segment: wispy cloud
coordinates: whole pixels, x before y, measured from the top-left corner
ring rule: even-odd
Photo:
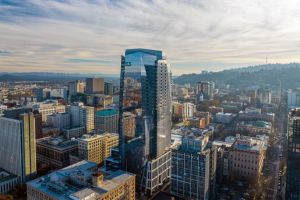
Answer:
[[[78,72],[85,71],[99,73],[119,73],[120,56],[126,48],[148,48],[165,50],[173,66],[175,74],[193,72],[199,72],[204,69],[209,70],[215,70],[263,63],[267,55],[270,62],[300,62],[300,17],[298,10],[300,6],[300,1],[296,0],[208,0],[156,0],[148,1],[124,0],[120,1],[102,0],[0,0],[0,50],[15,53],[11,54],[0,53],[0,71],[8,70],[13,71],[55,71]]]

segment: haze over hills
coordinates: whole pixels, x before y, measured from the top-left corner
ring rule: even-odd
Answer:
[[[229,84],[234,87],[241,88],[250,87],[254,85],[265,87],[275,88],[279,86],[279,79],[282,83],[282,88],[296,88],[300,87],[300,63],[291,63],[289,64],[268,64],[264,65],[252,66],[242,68],[238,68],[216,72],[209,72],[198,74],[184,74],[180,76],[174,77],[174,82],[178,84],[183,84],[188,83],[195,85],[199,81],[214,81],[217,85],[224,84]],[[0,81],[61,81],[69,81],[79,79],[84,79],[87,77],[103,77],[109,80],[115,80],[119,78],[119,74],[92,74],[86,73],[84,74],[68,73],[35,72],[14,73],[4,72],[0,72]]]
[[[62,73],[42,72],[22,72],[18,73],[4,72],[0,72],[0,82],[11,81],[64,81],[79,80],[84,79],[88,77],[103,77],[107,79],[114,79],[118,78],[118,75],[114,74],[93,74],[87,73],[83,74],[67,73]]]
[[[239,88],[243,88],[250,87],[254,85],[264,87],[277,88],[281,80],[283,89],[292,88],[296,88],[300,87],[300,63],[291,63],[289,64],[270,64],[255,66],[251,66],[243,68],[239,68],[227,70],[216,72],[212,72],[197,74],[184,74],[174,79],[174,82],[178,84],[184,84],[189,83],[195,85],[199,81],[214,81],[217,85],[224,84],[229,84],[232,86]]]

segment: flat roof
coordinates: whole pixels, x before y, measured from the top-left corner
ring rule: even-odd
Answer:
[[[103,117],[110,116],[118,114],[118,111],[114,109],[102,109],[104,110],[99,110],[96,112],[96,116],[102,116]]]
[[[1,168],[0,169],[0,183],[4,182],[8,180],[18,178],[18,176],[7,171]]]
[[[134,53],[138,53],[138,52],[150,54],[158,57],[158,59],[162,59],[163,57],[163,52],[159,50],[146,49],[140,48],[136,48],[134,49],[126,49],[125,51],[125,55],[133,54]]]
[[[31,186],[37,190],[46,194],[56,199],[63,200],[68,200],[73,199],[77,197],[84,198],[88,196],[94,196],[96,199],[105,194],[109,191],[117,187],[124,182],[135,175],[121,170],[113,171],[105,171],[104,168],[97,171],[103,173],[104,178],[102,184],[101,182],[101,187],[96,187],[91,184],[91,180],[92,176],[97,170],[97,164],[93,162],[83,160],[77,163],[56,171],[44,176],[28,182],[27,185]],[[84,177],[84,183],[80,184],[73,180],[77,180],[77,176]]]

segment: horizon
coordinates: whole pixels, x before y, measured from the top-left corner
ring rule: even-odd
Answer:
[[[8,71],[0,71],[0,75],[3,74],[10,74],[14,73],[19,74],[24,74],[29,73],[27,74],[42,73],[56,74],[73,75],[95,75],[90,77],[100,76],[104,76],[109,77],[111,76],[111,78],[119,77],[119,73],[109,74],[105,73],[81,72],[63,72],[45,71],[22,71],[18,72]],[[199,72],[176,74],[172,76],[174,77],[178,77],[183,75],[194,74],[201,74],[203,70],[204,71],[206,71],[212,73],[222,72],[228,70],[233,70],[244,69],[248,68],[264,66],[279,65],[287,65],[300,64],[300,63],[296,62],[292,62],[288,63],[271,63],[255,65],[251,65],[242,67],[231,68],[223,69],[216,71],[211,71],[203,69],[202,71]]]
[[[266,63],[266,56],[269,63],[287,63],[300,62],[298,45],[300,45],[300,13],[296,10],[300,5],[298,0],[291,0],[283,2],[279,0],[251,1],[221,1],[217,0],[207,1],[141,1],[125,0],[120,2],[112,1],[89,0],[85,1],[75,0],[26,0],[22,1],[10,0],[1,0],[0,7],[0,70],[9,72],[32,71],[65,72],[80,73],[84,72],[95,73],[119,74],[120,57],[126,49],[138,47],[161,50],[165,52],[172,66],[174,75],[193,73],[199,73],[203,70],[214,71],[221,71],[225,69],[238,68]]]

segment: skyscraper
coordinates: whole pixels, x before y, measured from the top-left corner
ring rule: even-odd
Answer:
[[[84,83],[82,81],[78,80],[72,82],[69,82],[68,86],[69,92],[70,97],[72,95],[76,95],[78,93],[83,93],[84,91]]]
[[[31,179],[35,176],[36,172],[36,150],[35,127],[35,119],[33,113],[27,114],[21,114],[18,119],[0,117],[0,163],[0,167],[18,176],[20,181],[24,182]]]
[[[87,78],[86,81],[86,93],[91,94],[103,94],[104,92],[104,79],[102,78]]]
[[[287,167],[287,171],[286,192],[286,199],[289,200],[293,200],[300,199],[300,176],[299,172],[300,168],[300,109],[294,109],[289,113],[288,122],[288,146]]]
[[[121,59],[120,97],[119,122],[121,166],[129,171],[136,173],[139,187],[142,191],[151,195],[161,185],[170,178],[171,152],[169,148],[171,141],[171,89],[170,66],[167,61],[165,55],[162,51],[143,49],[127,49]],[[134,138],[126,137],[124,126],[124,113],[130,112],[136,115],[136,129]],[[160,173],[153,173],[158,171]]]

